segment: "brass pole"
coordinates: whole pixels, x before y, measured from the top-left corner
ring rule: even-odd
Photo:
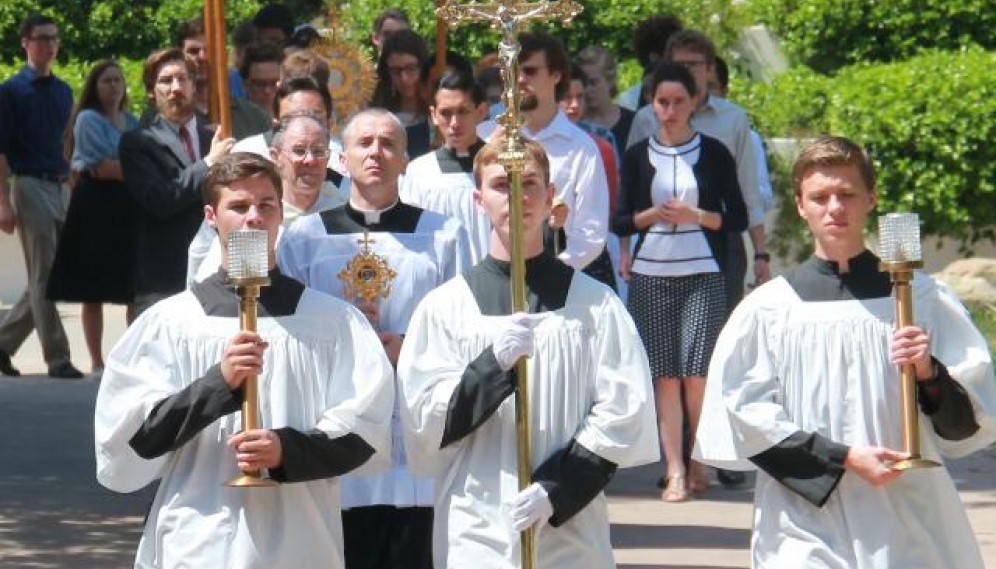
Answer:
[[[241,331],[257,332],[257,302],[260,292],[261,286],[257,284],[250,284],[236,288],[240,298],[239,318]],[[258,400],[258,378],[255,374],[246,378],[242,384],[243,392],[243,399],[241,410],[242,426],[243,430],[254,430],[260,428]],[[238,487],[270,487],[277,486],[276,482],[268,478],[262,477],[259,469],[243,470],[242,474],[226,483],[227,486]]]
[[[919,439],[919,418],[917,398],[917,382],[914,367],[908,363],[900,368],[900,408],[902,432],[902,451],[910,457],[893,464],[891,468],[895,470],[936,467],[939,463],[921,457]],[[923,264],[908,261],[907,263],[882,263],[882,268],[890,273],[890,278],[894,285],[896,325],[897,329],[913,325],[913,306],[911,282],[913,278],[913,269]]]

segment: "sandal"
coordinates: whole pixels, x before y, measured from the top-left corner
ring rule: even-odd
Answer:
[[[690,491],[695,494],[700,494],[705,492],[710,487],[710,480],[707,467],[700,463],[692,461],[690,468],[689,484],[688,485]]]
[[[661,495],[662,501],[673,503],[683,502],[689,499],[689,494],[685,474],[672,475],[668,478],[667,485]]]

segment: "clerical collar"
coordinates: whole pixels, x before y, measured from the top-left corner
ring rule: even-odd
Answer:
[[[838,263],[814,256],[801,265],[785,274],[785,278],[801,299],[808,302],[861,300],[888,297],[891,293],[892,285],[888,274],[880,271],[878,258],[870,251],[866,250],[848,261],[849,268],[846,273],[840,274]]]
[[[526,260],[526,275],[525,280],[528,312],[535,313],[557,310],[564,307],[574,275],[574,270],[550,253],[545,251],[534,257]],[[477,265],[465,272],[463,276],[469,287],[482,314],[487,315],[503,315],[512,313],[511,298],[511,290],[508,284],[510,277],[510,262],[499,260],[489,255]]]
[[[473,162],[476,155],[485,143],[479,139],[474,144],[469,147],[467,152],[458,152],[443,145],[437,149],[435,154],[441,173],[445,174],[464,173],[470,174],[473,170]]]
[[[296,312],[299,301],[305,289],[304,285],[292,278],[283,275],[276,267],[269,272],[270,285],[261,287],[257,311],[258,315],[264,317],[276,317],[292,315]],[[217,272],[203,281],[194,283],[190,289],[201,305],[206,316],[238,317],[239,297],[234,289],[228,282],[226,269],[220,268]]]
[[[855,274],[853,275],[876,273],[880,272],[879,264],[880,260],[876,255],[866,248],[862,252],[848,260],[848,269],[846,274]],[[839,263],[828,259],[823,259],[814,255],[812,261],[816,270],[824,275],[837,276],[841,275],[840,270]]]
[[[351,197],[347,206],[351,217],[362,217],[364,225],[368,225],[379,224],[383,214],[390,211],[398,205],[400,201],[398,198],[386,208],[375,210],[363,210],[356,206]]]
[[[527,274],[543,267],[548,263],[558,259],[551,253],[545,250],[537,255],[525,261]],[[500,260],[488,254],[482,262],[489,265],[506,276],[510,276],[511,272],[511,261]]]

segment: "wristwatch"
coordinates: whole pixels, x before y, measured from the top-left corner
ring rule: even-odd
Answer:
[[[760,253],[755,253],[754,256],[754,261],[758,261],[762,260],[766,262],[770,262],[771,258],[770,254],[766,252],[762,252]]]

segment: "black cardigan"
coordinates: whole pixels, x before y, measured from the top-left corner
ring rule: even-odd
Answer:
[[[717,139],[702,134],[699,159],[692,169],[698,185],[699,197],[697,207],[703,210],[720,214],[723,221],[719,230],[702,227],[712,253],[721,269],[725,266],[726,254],[726,235],[731,232],[739,234],[748,228],[748,216],[737,176],[735,161],[726,146]],[[639,233],[634,256],[639,252],[647,233],[646,229],[638,230],[633,222],[636,214],[652,206],[651,185],[656,171],[649,159],[649,138],[636,144],[627,150],[622,160],[620,193],[616,212],[612,219],[611,228],[616,235],[624,237]]]

